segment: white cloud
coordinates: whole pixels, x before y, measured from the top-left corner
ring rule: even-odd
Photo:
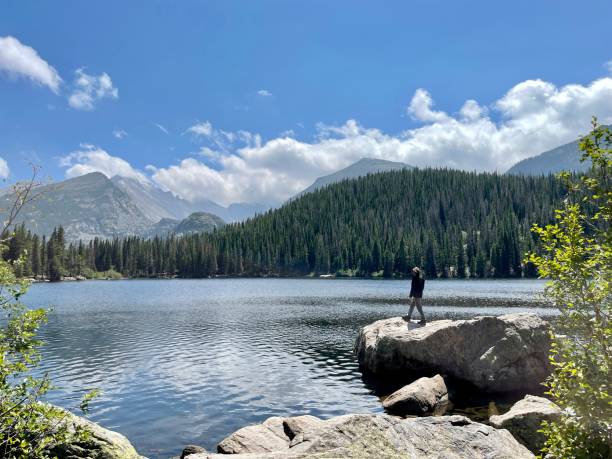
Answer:
[[[40,57],[35,49],[23,44],[18,40],[10,35],[5,37],[0,37],[0,71],[14,78],[22,77],[27,78],[36,83],[46,86],[57,94],[59,90],[62,80],[55,68],[48,64],[45,60]]]
[[[527,80],[516,85],[496,101],[486,106],[468,99],[455,114],[433,110],[433,98],[425,89],[417,89],[407,108],[408,113],[423,124],[419,127],[407,130],[397,135],[389,135],[377,129],[365,128],[353,119],[340,126],[318,125],[318,133],[312,142],[304,142],[283,136],[262,143],[260,137],[247,132],[239,139],[246,144],[227,151],[220,148],[209,148],[200,154],[216,162],[213,168],[193,157],[187,158],[172,166],[157,168],[151,177],[161,186],[189,200],[208,198],[224,204],[236,201],[279,203],[305,188],[316,178],[347,166],[363,157],[379,158],[402,162],[421,167],[448,167],[469,170],[504,171],[518,161],[573,140],[588,130],[591,116],[596,114],[602,123],[612,123],[612,78],[603,78],[586,85],[573,84],[561,87],[541,80]],[[211,126],[211,138],[238,138],[239,134],[213,130]]]
[[[236,202],[259,202],[277,205],[307,187],[318,177],[338,170],[366,157],[398,161],[420,167],[448,167],[466,170],[503,171],[520,160],[574,140],[589,129],[591,115],[597,115],[602,123],[612,123],[612,78],[606,77],[585,85],[574,84],[561,87],[539,80],[527,80],[512,87],[496,101],[485,105],[469,99],[454,113],[433,110],[433,97],[423,89],[416,90],[408,106],[409,113],[421,122],[421,126],[393,135],[385,133],[378,129],[364,127],[352,119],[341,125],[317,124],[317,133],[311,142],[300,141],[285,135],[263,142],[260,136],[247,131],[227,131],[216,129],[208,122],[196,124],[186,131],[196,134],[196,140],[205,142],[198,151],[170,166],[149,165],[145,169],[156,184],[190,201],[209,199],[225,204]],[[135,169],[125,160],[111,155],[97,147],[86,145],[62,159],[68,177],[98,170],[110,177],[117,175],[132,177],[144,183],[149,180],[145,174]]]
[[[86,74],[82,68],[75,71],[76,76],[74,83],[74,89],[68,100],[70,106],[75,109],[80,110],[92,110],[96,101],[105,98],[118,99],[118,89],[114,87],[111,78],[107,73],[103,73],[97,76]]]
[[[154,123],[156,127],[162,131],[163,133],[168,134],[169,134],[169,131],[162,125],[158,123]]]
[[[607,70],[610,75],[612,75],[612,59],[604,64],[604,66]]]
[[[407,109],[408,114],[412,116],[416,120],[426,122],[441,122],[449,120],[446,113],[432,110],[434,103],[428,91],[419,87],[416,91]]]
[[[213,128],[210,122],[207,121],[198,123],[188,128],[185,132],[192,134],[196,137],[210,137],[213,133]]]
[[[185,132],[193,135],[195,139],[207,142],[219,152],[226,153],[231,153],[236,147],[238,143],[241,146],[261,146],[261,136],[244,130],[232,131],[227,131],[220,129],[215,129],[209,121],[199,122],[188,128]],[[204,156],[212,157],[211,151],[203,151]]]
[[[3,158],[0,158],[0,179],[7,179],[9,175],[10,171],[8,164]]]
[[[279,136],[282,137],[295,137],[296,135],[295,131],[292,129],[287,129],[289,130],[282,131]]]
[[[208,147],[201,147],[197,154],[199,156],[206,158],[210,160],[217,160],[222,157],[221,153],[212,149]]]
[[[111,178],[117,175],[135,179],[144,184],[149,183],[149,179],[141,172],[135,169],[124,159],[111,155],[104,150],[96,146],[88,144],[81,144],[79,149],[61,158],[59,162],[60,167],[67,168],[65,175],[70,178],[79,176],[93,172],[99,172]]]
[[[121,129],[117,129],[112,132],[112,134],[115,138],[119,139],[123,139],[124,138],[128,135],[126,131]]]
[[[257,91],[257,93],[258,95],[264,97],[268,97],[272,96],[272,93],[266,89],[261,89]]]

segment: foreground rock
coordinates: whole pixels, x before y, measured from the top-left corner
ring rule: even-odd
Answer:
[[[525,398],[514,404],[508,412],[502,415],[491,416],[490,422],[493,427],[507,429],[520,442],[533,452],[539,452],[544,445],[545,437],[542,433],[537,431],[541,428],[542,421],[552,421],[558,419],[561,414],[560,408],[555,404],[549,400],[542,397],[527,395]]]
[[[197,445],[187,445],[183,450],[181,454],[180,459],[184,459],[188,456],[194,454],[200,453],[204,453],[208,452],[204,448]]]
[[[527,449],[516,441],[509,432],[473,422],[462,416],[447,416],[403,419],[383,414],[342,415],[325,421],[309,416],[294,418],[271,418],[262,424],[241,429],[224,440],[219,446],[219,452],[234,454],[236,458],[315,458],[319,457],[350,458],[486,458],[508,458],[517,459],[534,457]],[[227,456],[223,454],[200,453],[187,456],[188,459],[220,459]]]
[[[104,428],[97,424],[75,415],[66,411],[66,416],[63,422],[67,425],[70,431],[74,432],[78,429],[86,429],[91,434],[85,443],[81,443],[65,444],[54,447],[52,453],[61,459],[65,458],[70,459],[147,459],[139,455],[126,437],[116,432]]]
[[[237,431],[222,441],[218,446],[218,452],[226,454],[255,453],[262,453],[285,449],[289,447],[290,438],[285,434],[283,422],[283,418],[279,417],[271,417],[261,424],[245,427]]]
[[[383,407],[390,413],[400,415],[422,415],[432,413],[438,415],[444,414],[445,408],[448,404],[448,391],[444,380],[439,374],[431,378],[423,377],[393,393],[384,400]]]
[[[548,357],[550,345],[547,322],[533,314],[519,313],[495,317],[488,316],[465,320],[443,320],[431,322],[423,327],[413,327],[400,317],[381,320],[362,328],[356,342],[355,350],[359,364],[364,369],[378,374],[404,372],[442,373],[466,381],[487,392],[531,391],[538,389],[550,372]]]

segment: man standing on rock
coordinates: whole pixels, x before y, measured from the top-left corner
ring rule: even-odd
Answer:
[[[425,283],[425,279],[421,277],[421,273],[419,267],[414,267],[412,271],[412,279],[411,286],[410,295],[409,295],[412,299],[407,319],[409,323],[415,306],[415,304],[421,316],[420,324],[425,324],[426,320],[422,309],[421,302],[423,292]]]

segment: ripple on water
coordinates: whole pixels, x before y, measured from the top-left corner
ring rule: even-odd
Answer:
[[[58,389],[49,395],[52,402],[75,408],[81,395],[92,388],[102,389],[102,395],[92,403],[92,419],[126,435],[141,453],[153,459],[176,455],[186,443],[195,443],[211,449],[225,436],[246,424],[260,422],[270,416],[311,414],[325,418],[350,412],[382,412],[380,401],[362,378],[351,351],[359,327],[378,319],[407,313],[407,282],[360,280],[224,280],[105,281],[34,285],[25,300],[35,306],[56,305],[42,336],[46,341],[42,371],[49,371]],[[427,281],[426,314],[431,318],[462,318],[527,310],[548,316],[554,313],[533,299],[544,284],[536,281]]]

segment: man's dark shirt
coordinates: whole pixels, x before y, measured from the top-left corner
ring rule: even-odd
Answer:
[[[413,275],[411,284],[410,297],[421,298],[423,293],[424,288],[425,280],[419,276]]]

